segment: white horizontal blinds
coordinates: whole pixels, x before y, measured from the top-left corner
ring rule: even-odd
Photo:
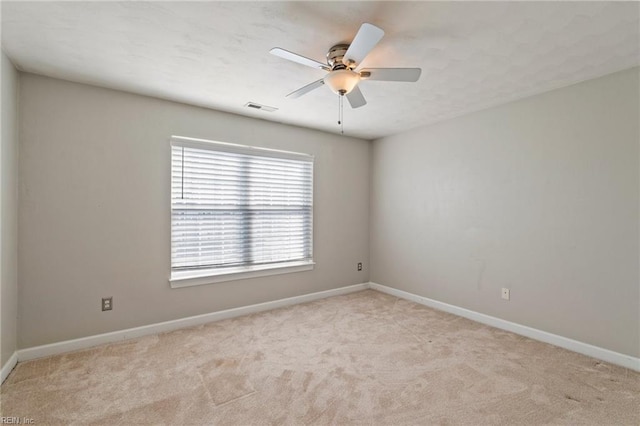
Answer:
[[[172,147],[172,266],[174,270],[244,266],[307,260],[312,260],[313,160],[310,156],[213,143],[189,143],[174,139]]]

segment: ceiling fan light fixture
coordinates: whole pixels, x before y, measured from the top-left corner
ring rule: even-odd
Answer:
[[[340,70],[333,70],[324,77],[324,83],[335,93],[339,95],[346,95],[352,91],[360,80],[360,74],[349,69],[344,69]]]

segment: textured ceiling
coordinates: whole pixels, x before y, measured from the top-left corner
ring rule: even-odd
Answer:
[[[362,64],[368,67],[422,67],[422,78],[416,83],[362,81],[360,86],[369,104],[353,111],[345,104],[345,134],[373,139],[638,65],[640,61],[639,34],[640,3],[627,2],[172,2],[2,2],[2,47],[11,59],[24,71],[169,99],[265,119],[338,133],[338,98],[324,86],[298,99],[285,99],[286,94],[323,76],[324,72],[280,59],[268,53],[272,47],[280,47],[323,62],[327,49],[338,42],[350,42],[363,21],[383,28],[387,34]],[[243,106],[249,101],[278,107],[277,112],[254,111]]]

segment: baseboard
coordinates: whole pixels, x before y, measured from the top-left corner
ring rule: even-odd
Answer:
[[[13,369],[16,365],[18,361],[18,354],[16,350],[11,356],[8,361],[4,364],[0,370],[0,384],[3,383]]]
[[[364,290],[368,288],[463,317],[488,325],[560,347],[640,372],[640,358],[634,357],[515,323],[396,289],[375,283],[369,282],[288,298],[164,322],[45,345],[17,350],[1,369],[1,382],[3,382],[18,362],[92,347],[107,343],[111,343],[203,324],[307,302]]]
[[[133,328],[75,339],[24,349],[20,349],[17,353],[17,361],[24,361],[62,353],[88,348],[107,343],[111,343],[130,339],[184,328],[222,320],[283,307],[364,290],[368,288],[368,282],[344,287],[252,305],[205,314],[169,321]],[[2,371],[4,379],[4,367]]]
[[[630,356],[568,338],[543,331],[459,307],[375,283],[370,281],[369,288],[436,309],[454,314],[465,318],[534,339],[614,364],[640,372],[640,358]]]

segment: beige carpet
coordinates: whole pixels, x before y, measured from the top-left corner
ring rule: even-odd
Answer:
[[[36,424],[217,424],[241,425],[262,424],[337,424],[390,425],[455,424],[486,425],[559,424],[640,424],[640,374],[587,357],[374,291],[370,290],[258,314],[28,362],[20,363],[1,387],[1,415],[32,418]]]

